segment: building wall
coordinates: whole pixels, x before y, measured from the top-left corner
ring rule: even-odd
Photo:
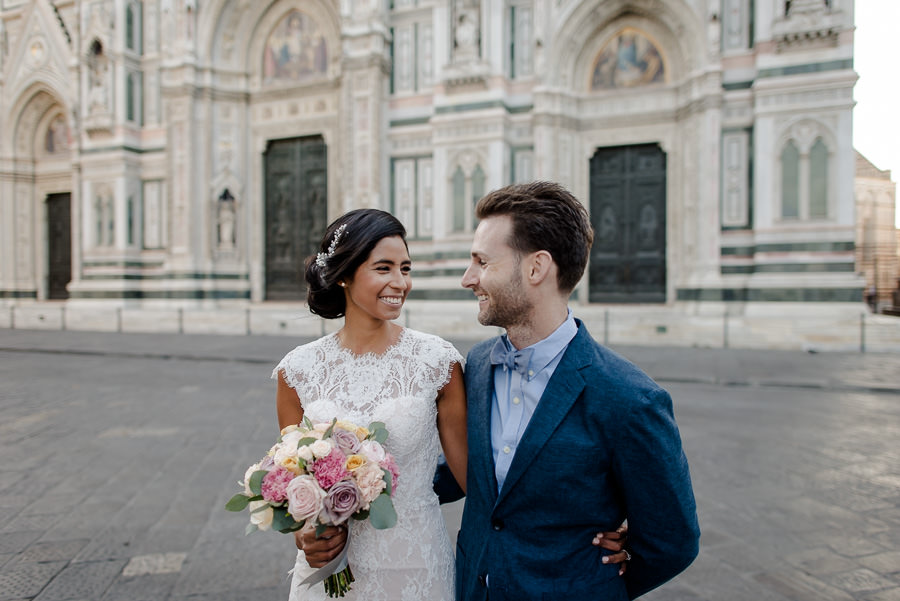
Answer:
[[[665,264],[663,304],[674,307],[713,301],[860,302],[864,285],[855,265],[854,155],[851,146],[853,0],[775,0],[278,0],[262,3],[245,0],[76,0],[9,1],[0,10],[0,246],[0,298],[47,299],[47,194],[71,191],[73,249],[69,303],[109,301],[144,306],[247,304],[266,300],[265,154],[271,140],[320,135],[327,146],[327,218],[364,205],[392,210],[406,223],[417,272],[416,299],[469,299],[459,285],[475,223],[471,208],[479,195],[508,183],[543,178],[561,181],[588,205],[592,192],[591,159],[599,148],[651,144],[665,153]],[[590,275],[576,291],[576,300],[588,303]]]
[[[891,179],[891,171],[880,170],[860,154],[856,152],[856,170],[855,189],[857,220],[856,254],[857,268],[865,277],[867,294],[874,293],[873,305],[877,308],[897,306],[893,297],[900,284],[900,264],[898,260],[898,237],[895,221],[896,185]]]

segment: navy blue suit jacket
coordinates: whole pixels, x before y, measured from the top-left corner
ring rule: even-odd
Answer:
[[[609,601],[630,600],[664,583],[686,568],[698,554],[699,530],[689,472],[668,393],[633,364],[595,342],[579,320],[578,331],[554,373],[521,440],[502,490],[497,494],[490,430],[493,379],[489,355],[496,338],[480,343],[468,353],[466,375],[469,456],[467,476],[467,496],[457,544],[457,601],[485,601],[490,586],[490,601],[544,599],[594,599]],[[591,544],[596,532],[614,530],[628,518],[628,548],[632,555],[625,577],[618,576],[618,566],[601,564],[602,551]]]

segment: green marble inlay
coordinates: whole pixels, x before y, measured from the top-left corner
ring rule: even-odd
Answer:
[[[680,301],[714,301],[737,302],[862,302],[862,288],[737,288],[729,289],[722,289],[677,289],[676,298]]]

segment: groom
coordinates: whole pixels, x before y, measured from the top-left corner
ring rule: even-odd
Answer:
[[[545,599],[600,599],[611,601],[633,599],[671,579],[687,567],[698,554],[699,529],[688,468],[668,393],[630,362],[594,341],[583,323],[568,310],[568,298],[584,272],[594,235],[584,206],[562,186],[546,181],[497,189],[480,200],[475,210],[479,221],[462,284],[478,297],[480,324],[504,328],[507,334],[478,344],[468,353],[466,374],[469,456],[466,501],[457,543],[457,601]],[[590,544],[596,531],[614,531],[626,519],[628,524],[628,569],[620,578],[619,567],[602,559],[610,553]]]

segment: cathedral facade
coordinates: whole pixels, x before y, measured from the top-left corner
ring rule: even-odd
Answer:
[[[713,302],[849,303],[862,301],[863,286],[854,261],[854,153],[852,143],[854,0],[59,0],[3,0],[0,11],[0,302],[111,302],[145,306],[249,305],[303,299],[297,264],[312,251],[329,221],[353,207],[377,207],[391,211],[406,224],[416,275],[413,300],[472,299],[459,285],[475,225],[474,204],[484,193],[513,182],[547,179],[563,182],[587,205],[596,233],[587,274],[575,294],[580,304],[635,303],[668,306]]]

